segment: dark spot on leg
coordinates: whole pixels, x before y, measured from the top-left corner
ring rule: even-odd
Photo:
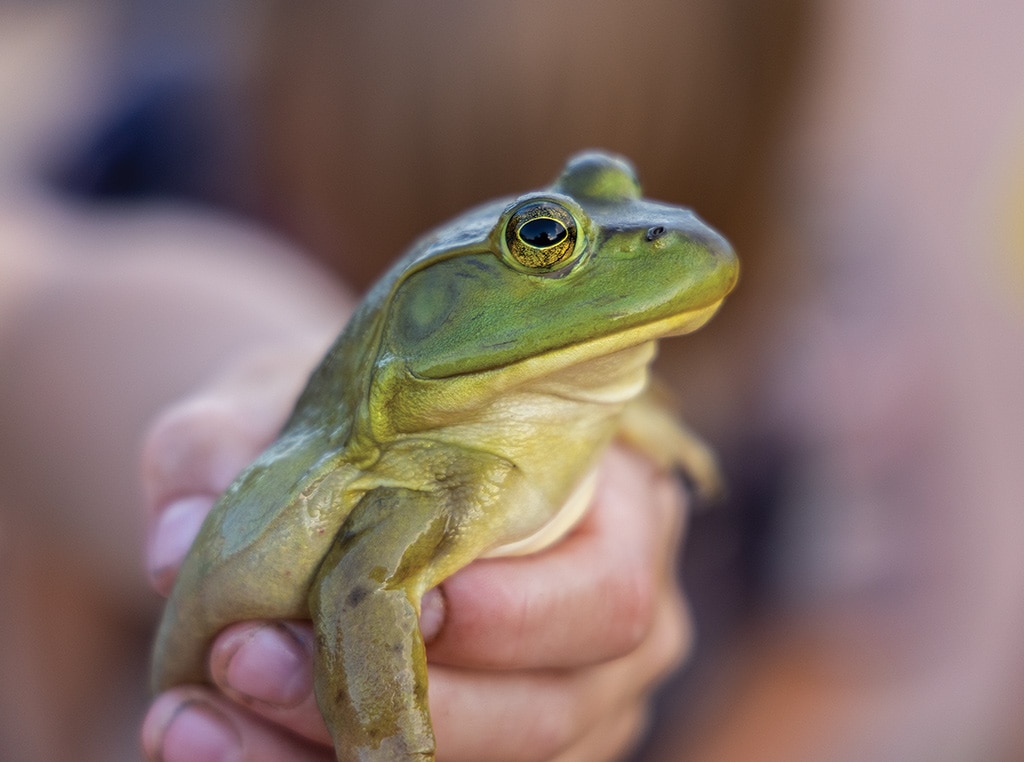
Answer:
[[[370,591],[368,588],[361,586],[353,589],[346,598],[346,608],[353,608],[357,606],[369,595]]]

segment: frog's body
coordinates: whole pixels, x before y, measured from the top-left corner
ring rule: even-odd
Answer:
[[[157,637],[154,671],[155,688],[208,680],[204,657],[215,634],[230,622],[253,618],[312,618],[316,632],[315,691],[341,760],[433,759],[424,649],[417,625],[422,594],[477,557],[537,551],[566,533],[590,497],[597,458],[623,425],[623,409],[638,402],[658,338],[692,331],[708,320],[736,281],[737,263],[726,242],[685,209],[643,200],[630,166],[605,154],[591,153],[574,158],[550,190],[483,205],[422,239],[373,289],[313,376],[278,440],[238,477],[211,512],[181,570]],[[708,474],[705,452],[685,435],[674,433],[676,444],[661,445],[659,456]]]

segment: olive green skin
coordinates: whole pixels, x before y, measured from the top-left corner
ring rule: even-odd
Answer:
[[[739,267],[728,243],[686,209],[642,199],[632,168],[622,159],[591,151],[573,158],[553,187],[512,200],[498,200],[470,211],[423,238],[375,285],[311,378],[277,440],[237,478],[212,509],[180,571],[156,638],[152,682],[157,692],[179,684],[209,682],[205,657],[215,635],[228,624],[246,619],[311,618],[316,631],[314,688],[340,760],[433,760],[434,742],[427,703],[427,669],[417,618],[423,593],[478,557],[538,551],[569,529],[585,498],[597,460],[642,392],[657,338],[693,331],[709,319],[736,282]],[[577,221],[577,243],[568,259],[538,267],[521,263],[511,252],[506,224],[528,201],[554,202]],[[698,449],[680,433],[679,443],[652,447],[673,452],[670,460],[700,469]],[[634,441],[652,441],[659,426],[641,424]]]

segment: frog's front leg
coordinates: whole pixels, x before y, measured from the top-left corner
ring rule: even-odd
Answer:
[[[380,485],[367,492],[353,509],[322,564],[310,589],[309,607],[316,635],[315,686],[318,704],[334,740],[339,760],[410,761],[434,760],[434,741],[427,700],[426,658],[418,621],[422,594],[500,542],[517,539],[549,514],[542,497],[515,466],[499,457],[423,441],[395,446],[389,459],[398,466]],[[420,477],[398,479],[402,471],[418,473]]]
[[[446,506],[430,492],[380,488],[364,496],[324,561],[310,591],[310,608],[316,635],[315,683],[317,699],[334,741],[339,760],[434,760],[434,741],[428,708],[425,652],[418,621],[425,571],[445,539]]]

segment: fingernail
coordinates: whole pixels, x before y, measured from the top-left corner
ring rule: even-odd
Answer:
[[[153,758],[165,762],[235,762],[242,759],[242,739],[232,723],[223,713],[202,701],[190,700],[178,705],[161,732],[147,734],[144,729],[144,743],[147,753]]]
[[[312,676],[310,668],[310,653],[298,636],[284,624],[275,623],[265,625],[246,634],[229,658],[223,672],[225,685],[246,699],[254,700],[282,708],[292,708],[308,697],[312,688]]]
[[[149,573],[153,584],[158,590],[165,593],[169,591],[178,568],[196,536],[203,521],[214,501],[214,497],[204,495],[180,499],[170,504],[163,510],[154,527],[149,539],[146,556]]]
[[[443,595],[439,588],[432,588],[425,593],[421,601],[420,629],[424,642],[430,642],[440,633],[445,617],[445,603]]]

